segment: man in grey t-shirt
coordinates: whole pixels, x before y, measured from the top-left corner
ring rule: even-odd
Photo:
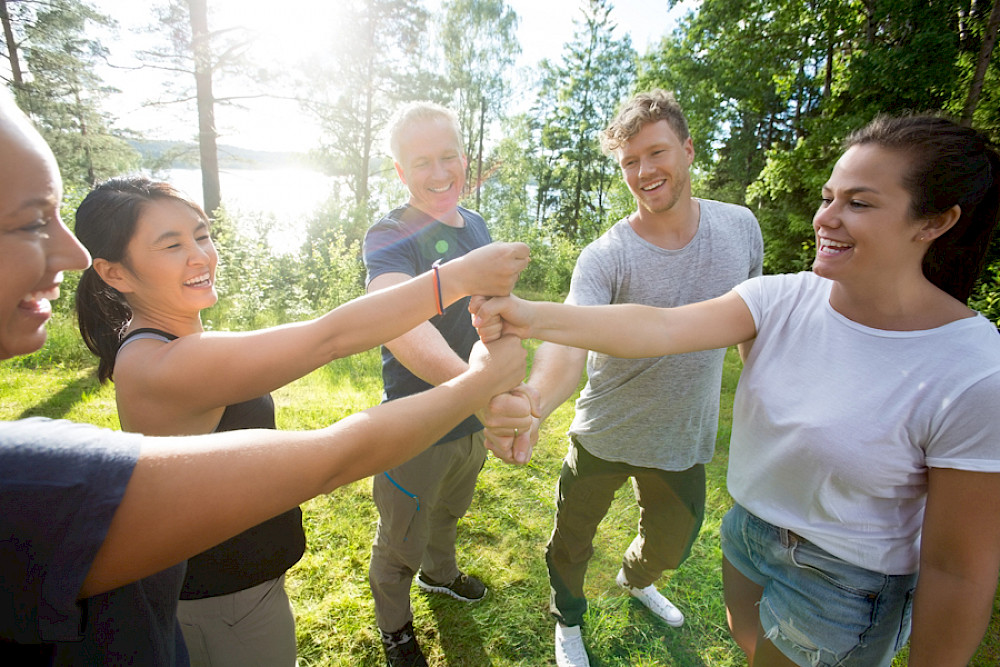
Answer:
[[[555,526],[546,551],[551,587],[550,609],[556,620],[556,663],[561,667],[590,665],[579,629],[588,604],[582,588],[596,530],[619,487],[631,477],[640,513],[638,534],[625,554],[617,582],[669,625],[681,626],[684,616],[653,585],[665,569],[676,569],[688,555],[702,523],[705,495],[705,464],[714,456],[724,349],[657,358],[621,359],[546,342],[537,350],[528,384],[539,391],[539,414],[529,435],[497,431],[486,434],[491,450],[504,461],[527,462],[540,422],[575,392],[585,363],[589,379],[577,402],[568,451],[558,481]],[[602,149],[615,157],[638,208],[583,250],[575,267],[567,303],[582,305],[633,303],[671,307],[718,297],[746,279],[761,274],[763,244],[758,222],[745,207],[692,198],[689,172],[695,154],[683,113],[670,93],[655,91],[638,95],[626,103],[602,135]]]

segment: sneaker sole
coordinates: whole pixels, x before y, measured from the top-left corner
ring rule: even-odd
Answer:
[[[488,589],[485,589],[483,595],[478,598],[467,598],[458,594],[451,589],[444,586],[435,586],[424,582],[418,577],[415,581],[421,590],[428,593],[436,593],[446,595],[463,602],[477,602],[485,598]]]
[[[640,599],[634,595],[633,595],[630,587],[616,580],[617,585],[628,594],[632,601],[636,603],[654,616],[661,622],[671,627],[678,628],[683,626],[686,619],[682,616],[680,620],[676,622],[665,619],[650,608]]]

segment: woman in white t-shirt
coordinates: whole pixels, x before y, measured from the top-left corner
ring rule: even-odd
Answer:
[[[889,665],[912,631],[910,665],[966,665],[989,623],[1000,561],[1000,474],[1000,338],[996,326],[964,304],[982,270],[998,217],[1000,158],[977,132],[936,116],[881,117],[851,136],[824,189],[813,223],[817,250],[812,272],[750,279],[720,298],[672,310],[630,305],[578,307],[505,298],[475,303],[477,324],[503,325],[502,331],[625,357],[645,357],[750,343],[735,400],[728,487],[736,503],[723,522],[724,584],[730,631],[753,665]]]

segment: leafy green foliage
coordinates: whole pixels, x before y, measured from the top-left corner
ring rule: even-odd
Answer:
[[[612,4],[607,0],[587,0],[572,41],[566,44],[561,62],[542,61],[538,100],[532,110],[538,155],[535,164],[536,198],[536,217],[550,229],[550,235],[564,237],[576,243],[584,244],[596,238],[607,226],[606,198],[618,171],[611,160],[602,154],[599,145],[599,133],[611,119],[618,106],[634,85],[636,55],[628,35],[617,39],[610,15]]]
[[[501,117],[511,91],[509,72],[520,49],[516,37],[517,15],[503,0],[448,0],[442,7],[444,14],[440,39],[446,70],[443,87],[451,92],[454,108],[461,124],[465,149],[469,157],[467,176],[467,190],[475,193],[478,207],[481,194],[478,187],[488,166],[484,146],[488,127]]]
[[[65,183],[88,186],[115,174],[133,169],[140,163],[138,153],[128,145],[122,133],[109,130],[115,119],[101,109],[102,101],[111,90],[94,72],[96,64],[108,54],[101,42],[86,35],[92,24],[109,25],[112,20],[81,0],[47,0],[39,3],[18,3],[12,14],[10,24],[15,43],[6,43],[8,53],[16,58],[21,53],[26,74],[11,82],[19,105],[30,117],[55,154]]]

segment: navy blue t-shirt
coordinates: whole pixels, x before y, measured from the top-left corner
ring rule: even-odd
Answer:
[[[76,598],[123,496],[139,454],[140,436],[59,420],[36,418],[0,423],[0,664],[38,665],[138,665],[161,666],[188,665],[188,657],[176,619],[177,600],[184,576],[184,563],[138,581],[81,601]]]
[[[368,283],[378,276],[387,273],[401,273],[413,277],[430,270],[433,262],[440,259],[443,263],[490,243],[491,239],[483,217],[459,206],[458,210],[465,223],[464,227],[454,227],[444,224],[412,206],[405,205],[394,210],[370,227],[366,234],[363,251]],[[436,315],[430,320],[459,357],[467,361],[478,336],[468,311],[469,298],[464,298],[447,307],[443,315]],[[432,386],[408,371],[384,345],[382,350],[382,371],[384,387],[383,401],[411,395],[428,389]],[[447,442],[483,429],[478,419],[471,415],[438,442]]]

